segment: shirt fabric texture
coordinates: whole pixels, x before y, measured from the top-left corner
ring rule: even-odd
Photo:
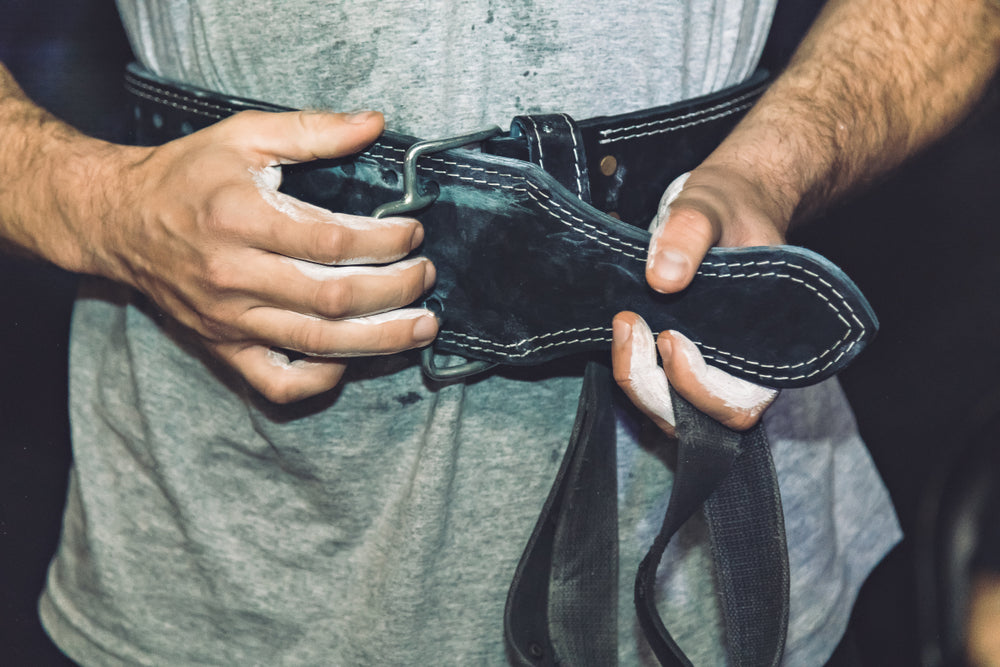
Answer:
[[[194,336],[132,290],[101,280],[87,280],[76,305],[71,339],[71,412],[74,455],[62,539],[39,605],[43,623],[57,645],[82,665],[346,665],[505,665],[502,612],[512,573],[548,492],[573,425],[583,370],[571,362],[500,372],[462,382],[434,383],[421,376],[414,352],[353,362],[341,386],[323,395],[287,407],[269,404],[202,349]],[[629,111],[705,94],[745,79],[755,67],[774,9],[769,0],[661,0],[650,2],[551,0],[441,2],[437,3],[193,0],[164,3],[120,0],[119,7],[139,60],[159,75],[232,94],[298,107],[384,110],[391,129],[429,138],[457,134],[532,112],[566,112],[578,118]],[[790,626],[784,665],[822,665],[839,641],[858,590],[870,570],[901,537],[895,515],[835,379],[812,387],[784,391],[764,416],[783,499],[791,575]],[[632,611],[632,575],[657,531],[672,481],[662,438],[627,406],[617,413],[621,570],[618,654],[622,665],[654,664]],[[670,546],[658,579],[664,620],[695,665],[726,665],[706,525],[695,516]]]

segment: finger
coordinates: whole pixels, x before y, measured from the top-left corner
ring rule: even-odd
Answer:
[[[378,219],[335,212],[304,202],[278,190],[281,184],[281,167],[271,166],[250,171],[257,196],[268,206],[248,210],[243,193],[236,194],[234,200],[222,204],[232,211],[239,211],[240,225],[245,224],[250,234],[248,241],[261,249],[292,257],[330,264],[384,263],[401,258],[420,245],[424,238],[422,225],[414,219],[393,217]]]
[[[375,315],[331,321],[270,308],[258,308],[247,312],[243,317],[241,325],[267,344],[303,353],[313,357],[342,358],[391,354],[430,344],[437,334],[438,326],[435,315],[429,310],[418,308],[399,309]]]
[[[684,186],[689,175],[685,174],[670,185],[664,195],[656,218],[653,225],[646,267],[646,280],[658,292],[671,293],[682,290],[688,286],[706,253],[719,239],[720,229],[701,208],[684,196]]]
[[[248,111],[236,115],[224,125],[220,124],[220,132],[245,146],[258,156],[260,166],[301,162],[319,159],[340,157],[358,152],[375,140],[384,129],[384,120],[380,112],[366,111],[349,114],[305,110],[280,113]]]
[[[717,368],[707,365],[697,347],[686,337],[675,331],[665,331],[658,336],[657,345],[669,383],[692,405],[729,428],[737,430],[745,430],[753,426],[777,395],[777,391],[733,376]]]
[[[212,344],[215,353],[242,375],[247,382],[269,400],[276,403],[288,403],[304,399],[330,390],[339,383],[346,368],[346,362],[329,359],[308,358],[292,360],[285,354],[262,345]]]
[[[227,291],[247,294],[246,311],[261,307],[277,309],[334,320],[383,312],[404,307],[414,302],[434,285],[436,274],[433,264],[425,257],[417,257],[381,266],[329,266],[268,254],[259,254],[244,260],[241,265],[228,267],[226,278],[220,278]]]
[[[618,313],[613,322],[612,362],[614,378],[628,398],[662,430],[672,437],[675,433],[673,408],[666,376],[658,364],[653,335],[642,318],[631,312]]]

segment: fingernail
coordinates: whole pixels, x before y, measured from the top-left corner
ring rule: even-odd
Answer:
[[[618,344],[624,344],[628,342],[632,334],[632,328],[629,323],[619,318],[613,320],[612,326],[613,330],[614,342]]]
[[[430,290],[434,285],[436,281],[436,267],[428,260],[426,263],[424,277],[423,288],[425,292]]]
[[[367,122],[374,116],[376,112],[369,110],[359,110],[346,114],[344,118],[345,122],[352,124],[362,124]]]
[[[410,242],[410,248],[411,250],[415,249],[423,242],[424,238],[424,231],[422,225],[418,223],[414,226],[413,231]]]
[[[422,344],[429,343],[436,335],[438,330],[437,319],[432,313],[417,319],[414,324],[412,334],[414,339]]]
[[[660,279],[664,281],[671,282],[679,281],[686,277],[688,270],[688,262],[686,256],[678,252],[670,250],[666,250],[650,256],[649,263],[649,269]]]

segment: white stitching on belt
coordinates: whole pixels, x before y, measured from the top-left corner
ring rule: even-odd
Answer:
[[[238,109],[231,107],[206,102],[199,99],[177,93],[131,77],[126,74],[126,83],[143,90],[130,89],[131,93],[177,108],[200,113],[217,118],[222,118],[223,116],[211,113],[207,109],[231,113],[236,113]],[[158,99],[142,93],[142,91],[149,91],[154,94],[180,101],[188,105],[195,104],[204,109],[192,108],[183,104],[175,103],[162,99]]]
[[[714,115],[694,121],[682,124],[645,132],[628,135],[606,139],[601,139],[598,143],[602,145],[649,136],[668,133],[694,126],[734,114],[751,107],[755,103],[751,102]]]
[[[744,101],[761,93],[768,86],[762,85],[737,97],[707,108],[698,110],[674,117],[658,119],[620,128],[611,128],[602,130],[598,133],[603,137],[614,140],[611,136],[618,133],[626,133],[657,125],[676,122],[709,114],[737,105]],[[717,116],[700,119],[696,124],[709,121]]]
[[[531,123],[532,129],[537,139],[537,143],[539,156],[539,165],[544,171],[544,159],[543,144],[541,136],[536,122],[531,118]]]
[[[580,157],[579,150],[575,129],[571,120],[567,114],[561,114],[566,122],[573,142],[574,166],[576,173],[577,187],[579,196],[582,200],[584,189],[580,165],[582,161]]]
[[[134,95],[168,106],[185,111],[199,114],[217,119],[223,119],[225,116],[212,113],[202,109],[192,107],[160,97],[145,91],[130,87],[126,84],[126,89]]]

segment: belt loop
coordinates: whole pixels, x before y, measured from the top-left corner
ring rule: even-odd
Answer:
[[[527,141],[529,159],[555,178],[559,183],[587,203],[591,203],[590,184],[583,138],[578,125],[569,115],[561,113],[517,116],[511,121],[511,136]]]

